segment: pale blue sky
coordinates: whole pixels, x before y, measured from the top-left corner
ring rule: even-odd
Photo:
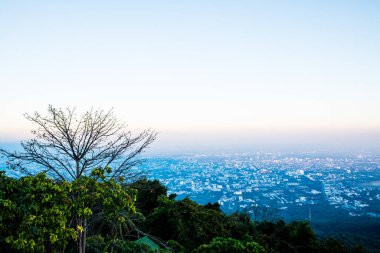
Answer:
[[[43,111],[50,104],[61,106],[114,108],[117,115],[134,129],[152,127],[167,136],[205,134],[212,132],[216,136],[270,133],[279,131],[284,134],[300,132],[317,136],[316,133],[355,133],[358,139],[362,133],[373,133],[375,137],[368,140],[379,140],[380,123],[380,1],[158,1],[2,1],[0,3],[0,116],[0,140],[17,139],[28,134],[30,127],[21,115],[26,112]]]

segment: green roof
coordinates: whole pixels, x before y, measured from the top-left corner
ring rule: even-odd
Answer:
[[[160,247],[147,236],[145,236],[135,241],[137,243],[147,245],[149,248],[157,250],[160,250]]]

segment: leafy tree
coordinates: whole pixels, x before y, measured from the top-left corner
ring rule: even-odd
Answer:
[[[366,251],[362,245],[358,245],[357,242],[358,241],[352,242],[356,245],[347,246],[346,243],[349,243],[353,241],[342,241],[330,236],[319,241],[318,246],[318,253],[344,253],[348,252],[353,253],[377,252],[378,252],[378,250],[374,248],[370,248],[366,249],[369,251]],[[366,247],[369,245],[365,245]]]
[[[147,217],[147,222],[151,233],[165,240],[173,239],[188,249],[192,249],[203,243],[207,243],[217,236],[229,236],[230,232],[227,225],[227,217],[219,211],[207,208],[196,203],[187,198],[180,201],[175,201],[163,196],[159,198],[159,205],[150,216]]]
[[[264,253],[266,252],[264,248],[258,244],[254,242],[242,242],[238,240],[230,238],[225,238],[217,237],[212,240],[209,244],[204,244],[191,252],[196,253],[245,253],[243,252],[250,253]]]
[[[218,202],[212,203],[208,202],[210,203],[208,203],[205,205],[204,206],[205,208],[212,209],[218,211],[220,211],[221,213],[220,204]]]
[[[235,212],[228,216],[228,221],[229,229],[231,232],[231,237],[235,239],[239,239],[250,238],[255,234],[256,229],[255,225],[256,225],[251,219],[251,217],[249,213],[245,212]]]
[[[75,239],[77,235],[75,229],[69,227],[68,222],[71,217],[70,209],[72,208],[72,202],[68,195],[72,186],[68,183],[56,183],[51,179],[47,178],[45,174],[39,174],[34,177],[30,176],[20,178],[19,180],[7,177],[2,172],[0,174],[0,245],[6,245],[5,250],[9,246],[10,248],[24,252],[63,252],[69,241]]]
[[[174,240],[168,240],[168,242],[167,243],[169,248],[173,251],[177,253],[184,253],[185,251],[185,249],[181,244]]]
[[[87,253],[102,253],[105,251],[106,245],[104,238],[100,235],[96,235],[92,236],[87,239],[86,250]]]
[[[315,252],[317,245],[317,239],[315,235],[308,222],[293,221],[293,222],[287,224],[282,220],[275,223],[265,221],[257,224],[256,229],[255,241],[267,248],[271,248],[279,252]]]
[[[75,185],[85,183],[81,178],[85,176],[90,176],[93,168],[106,168],[111,164],[116,167],[106,175],[110,178],[117,178],[130,177],[135,175],[130,169],[142,161],[136,158],[156,137],[156,133],[148,129],[133,137],[130,131],[125,131],[125,125],[117,120],[114,116],[112,110],[106,112],[102,110],[91,110],[77,118],[75,109],[69,108],[65,110],[59,109],[49,106],[46,117],[36,112],[32,115],[25,114],[25,118],[37,126],[32,132],[34,138],[21,142],[23,151],[12,153],[0,148],[0,153],[8,157],[11,167],[30,174],[35,171],[29,169],[36,166],[52,177],[61,180],[76,181]],[[78,252],[85,252],[87,223],[88,214],[79,212],[75,219],[78,237]],[[82,204],[81,199],[84,195],[80,193],[82,186],[78,186],[72,193],[71,197],[78,207]],[[87,208],[79,211],[88,212]]]
[[[108,242],[101,236],[100,235],[96,235],[88,238],[88,243],[86,249],[88,253],[102,253],[106,252],[119,253],[160,253],[157,251],[151,250],[147,245],[139,244],[134,242],[121,240],[108,241]],[[165,251],[160,251],[163,252]]]
[[[141,180],[135,182],[128,186],[132,188],[137,189],[138,192],[136,202],[136,208],[140,211],[146,216],[154,212],[154,208],[158,207],[158,198],[163,195],[166,196],[167,194],[167,187],[163,186],[160,181],[156,180],[141,179]]]
[[[106,169],[95,169],[90,177],[82,177],[72,182],[57,182],[46,177],[43,172],[34,176],[28,176],[18,179],[8,178],[1,172],[0,177],[0,244],[6,244],[5,250],[9,248],[24,252],[63,252],[70,241],[76,239],[80,230],[86,237],[85,228],[89,224],[78,222],[77,218],[86,221],[100,220],[113,229],[106,230],[110,244],[109,249],[113,248],[113,242],[125,236],[125,228],[132,225],[129,217],[135,213],[134,203],[136,196],[136,191],[131,189],[125,189],[114,179],[107,180],[105,176]],[[74,201],[71,197],[74,193],[76,197]],[[74,228],[71,224],[75,224]]]
[[[107,231],[108,239],[113,240],[124,237],[123,229],[133,224],[130,221],[130,217],[136,213],[134,202],[136,198],[136,191],[131,189],[124,189],[119,182],[112,178],[107,180],[106,173],[112,173],[112,169],[107,167],[106,169],[98,168],[93,170],[91,176],[87,177],[82,177],[72,182],[72,193],[76,196],[73,202],[73,210],[75,221],[77,228],[84,236],[84,240],[86,240],[87,232],[87,228],[91,228],[99,224],[100,220],[103,227],[107,226]],[[88,221],[92,222],[90,227]]]

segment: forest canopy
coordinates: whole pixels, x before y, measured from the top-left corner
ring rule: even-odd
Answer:
[[[228,215],[222,212],[216,204],[201,205],[189,199],[175,200],[175,195],[167,195],[167,189],[159,181],[142,179],[132,184],[128,184],[104,177],[106,170],[98,169],[88,177],[83,177],[80,182],[57,181],[41,173],[34,176],[27,176],[16,179],[9,177],[2,171],[0,177],[0,252],[77,252],[76,242],[78,235],[78,228],[72,220],[77,216],[84,217],[88,220],[86,252],[225,252],[364,252],[363,247],[348,247],[341,241],[331,238],[319,240],[307,222],[296,221],[288,224],[281,220],[275,222],[267,221],[253,221],[247,213],[235,213]],[[159,250],[152,248],[150,243],[140,243],[138,239],[146,236],[150,241],[159,246]],[[78,186],[82,193],[74,202],[69,196]]]

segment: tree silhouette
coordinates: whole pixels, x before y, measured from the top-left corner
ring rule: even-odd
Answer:
[[[79,178],[84,175],[89,175],[92,169],[99,167],[105,168],[112,164],[113,172],[108,176],[113,177],[130,177],[135,174],[129,170],[141,162],[137,157],[146,147],[154,141],[156,137],[156,133],[150,130],[146,130],[133,137],[130,131],[125,131],[125,125],[117,120],[113,114],[112,110],[108,111],[98,110],[89,110],[78,118],[74,108],[58,109],[50,105],[48,108],[47,115],[43,116],[36,112],[33,115],[25,114],[26,119],[38,127],[32,131],[34,138],[21,142],[23,152],[10,152],[0,148],[0,153],[4,155],[8,158],[10,166],[29,174],[34,173],[29,169],[34,166],[37,166],[49,175],[62,180],[74,180]]]

